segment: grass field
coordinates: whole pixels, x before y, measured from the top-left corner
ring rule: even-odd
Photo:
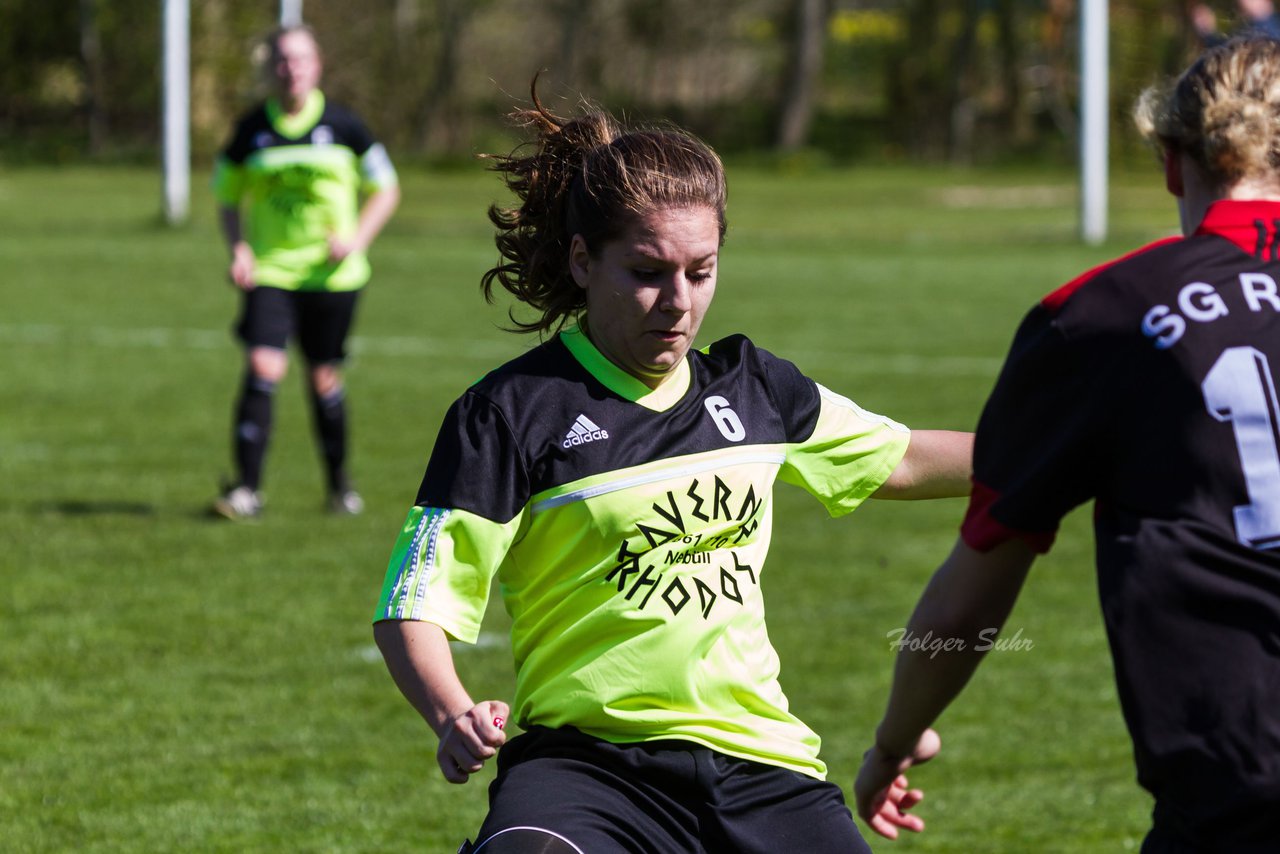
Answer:
[[[374,252],[375,278],[363,301],[350,378],[356,476],[369,505],[364,517],[337,520],[320,513],[323,495],[299,373],[282,386],[263,522],[246,527],[211,521],[204,512],[229,464],[230,404],[238,382],[238,353],[228,332],[236,308],[204,183],[197,179],[193,224],[174,231],[158,226],[159,177],[153,172],[106,169],[0,172],[0,352],[0,851],[453,851],[483,815],[487,777],[457,788],[434,770],[434,737],[396,692],[372,644],[369,623],[391,543],[415,491],[442,412],[465,386],[530,342],[499,330],[505,311],[483,305],[476,281],[495,256],[483,210],[501,188],[479,168],[467,173],[406,173],[404,205]],[[741,329],[833,388],[913,426],[972,429],[1018,319],[1032,301],[1080,271],[1177,225],[1156,173],[1118,177],[1112,190],[1112,243],[1089,249],[1075,241],[1075,198],[1070,175],[888,170],[788,174],[730,168],[730,225],[717,298],[701,342]],[[1056,550],[1039,564],[1008,626],[1034,647],[992,655],[961,702],[941,720],[944,754],[913,779],[927,790],[925,835],[872,846],[879,852],[1087,852],[1137,850],[1150,802],[1135,784],[1095,601],[1087,508],[1072,515]],[[892,661],[888,638],[953,540],[964,502],[873,503],[835,522],[808,495],[780,486],[775,544],[764,587],[792,707],[824,736],[824,756],[846,793],[883,704]],[[509,697],[511,676],[501,607],[493,608],[481,646],[457,649],[458,665],[475,697]]]

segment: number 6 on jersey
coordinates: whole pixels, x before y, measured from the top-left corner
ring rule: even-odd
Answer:
[[[729,401],[721,395],[708,396],[704,401],[705,407],[712,417],[720,433],[728,440],[734,442],[742,441],[746,435],[745,429],[740,419],[730,406]]]

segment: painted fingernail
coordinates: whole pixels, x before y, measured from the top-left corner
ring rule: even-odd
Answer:
[[[505,719],[500,716],[495,716],[493,719],[493,725],[500,730],[505,728]]]

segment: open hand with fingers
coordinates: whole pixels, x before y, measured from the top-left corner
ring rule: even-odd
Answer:
[[[441,732],[437,754],[437,760],[444,776],[450,783],[466,783],[470,775],[481,770],[486,760],[495,755],[498,748],[506,742],[505,723],[509,715],[509,706],[501,701],[483,701],[453,719]]]
[[[934,729],[926,729],[913,749],[908,755],[893,755],[885,751],[878,742],[864,754],[864,761],[855,783],[855,798],[858,815],[877,833],[889,839],[897,839],[900,828],[920,833],[924,828],[924,820],[908,812],[924,798],[922,790],[911,788],[905,772],[910,768],[928,761],[934,757],[940,748],[940,738]]]

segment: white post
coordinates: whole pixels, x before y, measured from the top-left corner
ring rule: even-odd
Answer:
[[[301,25],[303,21],[302,12],[303,0],[281,0],[280,5],[280,17],[279,22],[282,27],[289,27]]]
[[[1086,244],[1097,245],[1107,237],[1108,136],[1109,95],[1108,90],[1108,0],[1082,0],[1080,28],[1081,50],[1081,136],[1080,143],[1081,171],[1081,235]]]
[[[189,0],[163,0],[163,140],[164,216],[167,223],[173,225],[184,223],[188,218],[190,202],[190,123]]]

